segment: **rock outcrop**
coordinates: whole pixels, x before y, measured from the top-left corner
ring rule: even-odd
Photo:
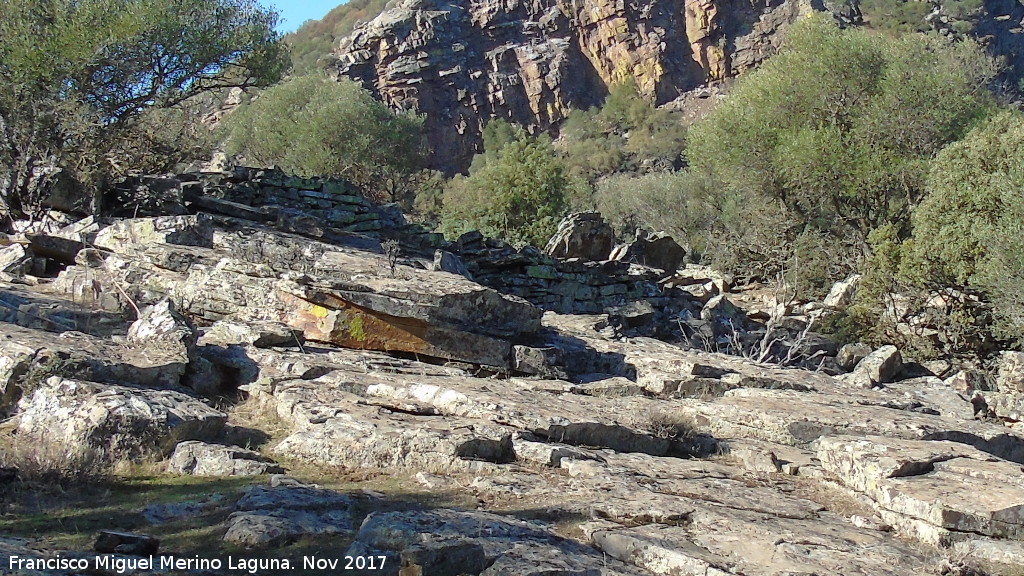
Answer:
[[[1020,399],[1022,356],[1006,353],[996,386],[959,384],[899,367],[899,350],[848,350],[844,361],[856,371],[844,377],[782,364],[796,356],[733,345],[746,338],[781,346],[786,330],[806,336],[812,319],[789,314],[777,301],[766,319],[751,294],[735,291],[726,278],[695,267],[666,271],[617,261],[585,262],[512,249],[472,235],[450,244],[424,243],[424,235],[400,225],[382,228],[401,242],[393,263],[375,236],[298,234],[285,221],[222,215],[223,204],[185,201],[186,214],[100,222],[104,248],[82,249],[56,279],[24,275],[18,284],[0,282],[0,299],[12,303],[0,339],[0,386],[12,424],[2,429],[2,441],[55,442],[70,449],[99,449],[122,459],[165,458],[172,473],[225,476],[272,474],[231,495],[200,490],[187,502],[154,502],[130,516],[132,532],[200,516],[215,518],[213,550],[267,549],[284,556],[312,538],[351,556],[384,558],[388,574],[786,575],[835,574],[914,576],[936,572],[948,556],[1008,576],[1024,562],[1024,435],[996,398]],[[603,297],[572,298],[561,313],[546,308],[543,291],[571,282],[577,287],[624,286]],[[438,248],[463,259],[469,275],[432,270]],[[50,554],[0,536],[0,551],[32,559]],[[793,348],[831,358],[837,347],[804,341]],[[671,316],[674,329],[645,336],[644,329]],[[323,488],[302,477],[310,469],[336,488]],[[720,293],[705,299],[680,288],[698,286]],[[709,346],[694,346],[698,328]]]
[[[480,150],[482,126],[493,118],[505,118],[537,132],[552,129],[574,108],[587,108],[601,103],[610,86],[631,80],[642,94],[661,104],[709,82],[722,80],[750,69],[775,52],[781,40],[780,32],[804,13],[825,9],[821,4],[799,0],[776,0],[758,5],[728,0],[645,0],[635,3],[600,0],[456,3],[437,0],[401,0],[370,21],[359,25],[337,46],[334,73],[357,80],[394,108],[425,113],[427,134],[443,170],[465,169],[473,153]],[[844,4],[835,13],[850,12]]]

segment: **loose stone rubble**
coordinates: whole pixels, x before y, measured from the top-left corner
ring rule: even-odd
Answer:
[[[386,574],[761,575],[824,574],[903,575],[938,574],[945,557],[982,563],[992,574],[1010,574],[1024,563],[1024,437],[1017,424],[1024,396],[1018,352],[1004,354],[995,387],[948,366],[925,376],[890,346],[876,351],[816,344],[842,375],[757,361],[751,354],[725,354],[694,346],[695,336],[763,339],[765,334],[806,333],[807,319],[797,314],[761,315],[766,308],[732,287],[730,279],[691,266],[669,271],[612,261],[562,260],[468,236],[440,246],[401,223],[380,229],[403,242],[393,268],[376,236],[322,234],[267,217],[256,204],[225,217],[219,202],[246,202],[235,173],[173,182],[222,182],[209,198],[190,185],[175,215],[104,221],[56,278],[21,276],[20,283],[0,282],[0,301],[7,303],[0,340],[0,408],[12,418],[13,436],[130,460],[162,459],[175,474],[216,475],[274,474],[307,465],[323,471],[370,471],[388,478],[407,478],[418,492],[461,495],[478,506],[399,507],[385,495],[332,490],[278,474],[235,497],[198,493],[193,503],[151,505],[141,516],[155,526],[214,509],[224,520],[219,532],[228,546],[257,549],[284,547],[305,537],[351,542],[347,554],[390,558]],[[433,269],[437,249],[460,257],[468,275]],[[0,537],[0,550],[27,554],[26,543]],[[569,283],[576,287],[556,303],[545,292]],[[704,298],[682,288],[698,285],[715,295]],[[213,407],[231,401],[246,410],[224,412]],[[256,452],[241,438],[263,433]],[[671,314],[674,330],[655,330]]]

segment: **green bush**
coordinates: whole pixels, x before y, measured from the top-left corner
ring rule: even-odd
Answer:
[[[766,249],[773,234],[790,242],[803,237],[802,244],[788,247],[785,256],[775,254],[777,248],[756,250],[748,266],[740,249],[729,256],[750,278],[792,265],[793,259],[826,263],[830,258],[844,265],[827,267],[829,277],[805,278],[813,293],[852,270],[862,254],[867,252],[870,232],[891,223],[904,230],[911,209],[922,199],[931,158],[947,144],[957,139],[994,108],[984,83],[995,74],[994,66],[978,47],[968,42],[953,44],[926,37],[887,38],[861,30],[842,30],[822,16],[813,16],[792,27],[782,51],[756,71],[738,81],[732,95],[705,120],[690,128],[687,155],[693,170],[707,173],[722,185],[724,196],[783,210],[766,219],[747,212],[747,225],[765,230],[729,234],[736,241],[753,234]]]
[[[655,108],[653,104],[639,95],[633,82],[613,86],[602,108],[575,110],[570,113],[561,130],[561,145],[569,173],[573,176],[593,181],[600,177],[618,172],[634,172],[645,167],[678,168],[685,145],[686,130],[682,123],[679,113]]]
[[[1021,321],[1023,299],[1020,286],[1024,276],[1024,177],[1024,114],[1014,111],[1005,111],[973,130],[961,141],[949,146],[935,157],[928,179],[928,195],[914,213],[912,238],[905,245],[900,275],[909,282],[931,288],[953,287],[982,294],[991,299],[994,308],[996,333],[1005,338],[1024,343],[1024,325]]]
[[[697,174],[686,171],[672,173],[628,174],[614,174],[598,181],[593,198],[594,206],[622,236],[630,235],[637,228],[666,232],[682,243],[687,243],[696,252],[703,254],[714,235],[708,233],[715,228],[720,213],[718,191],[713,183]]]
[[[296,31],[286,36],[284,41],[289,45],[293,70],[298,74],[310,74],[321,68],[321,59],[332,52],[341,38],[349,34],[358,22],[372,19],[381,13],[385,8],[388,0],[350,0],[333,9],[321,19],[304,22]]]
[[[925,18],[930,12],[932,7],[931,2],[916,0],[866,0],[860,4],[862,12],[869,24],[874,27],[895,32],[924,32],[930,29],[929,25],[925,22]]]
[[[274,29],[278,15],[249,0],[0,0],[0,127],[0,217],[21,216],[41,208],[52,185],[59,179],[76,183],[82,191],[81,204],[91,204],[89,195],[107,178],[129,169],[115,156],[148,143],[147,130],[174,119],[173,114],[160,117],[155,111],[172,110],[202,94],[214,93],[229,87],[264,86],[278,81],[287,64],[287,55]]]
[[[546,139],[534,140],[522,138],[504,145],[489,161],[477,162],[468,177],[458,176],[450,182],[444,193],[442,213],[442,230],[446,235],[454,237],[471,230],[479,230],[488,236],[501,238],[513,243],[543,246],[557,228],[558,221],[565,213],[572,184],[550,142]]]
[[[320,76],[305,76],[291,79],[267,90],[226,118],[224,123],[229,152],[243,155],[248,161],[269,166],[274,165],[288,172],[304,176],[334,176],[348,179],[359,185],[371,196],[379,200],[393,201],[403,193],[399,188],[411,174],[423,166],[420,132],[423,118],[395,113],[354,82],[346,79],[337,82]]]

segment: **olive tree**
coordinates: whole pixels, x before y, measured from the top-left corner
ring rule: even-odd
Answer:
[[[357,83],[345,78],[335,81],[323,76],[311,75],[292,78],[265,91],[226,119],[225,126],[228,137],[228,150],[258,164],[277,167],[303,176],[324,175],[348,178],[378,199],[393,201],[401,195],[398,189],[413,172],[424,166],[420,132],[423,118],[405,113],[397,113],[378,101]]]
[[[21,216],[39,207],[49,186],[61,175],[77,183],[84,192],[95,186],[118,167],[115,154],[132,148],[125,145],[147,111],[174,108],[198,95],[235,87],[266,86],[279,80],[287,65],[287,55],[275,29],[277,14],[252,0],[0,0],[0,133],[0,216]]]

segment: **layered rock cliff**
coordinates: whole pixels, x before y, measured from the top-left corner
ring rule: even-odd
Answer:
[[[423,113],[438,167],[449,171],[465,167],[474,152],[479,152],[481,127],[492,118],[504,118],[537,132],[552,129],[573,108],[585,108],[602,103],[610,85],[633,80],[641,93],[662,104],[704,84],[734,76],[757,65],[776,50],[782,36],[778,33],[805,13],[827,9],[819,0],[632,0],[490,0],[462,2],[447,0],[403,0],[371,21],[357,26],[351,35],[340,42],[332,72],[357,79],[392,107]],[[840,18],[856,20],[860,16],[854,4],[828,8]]]

